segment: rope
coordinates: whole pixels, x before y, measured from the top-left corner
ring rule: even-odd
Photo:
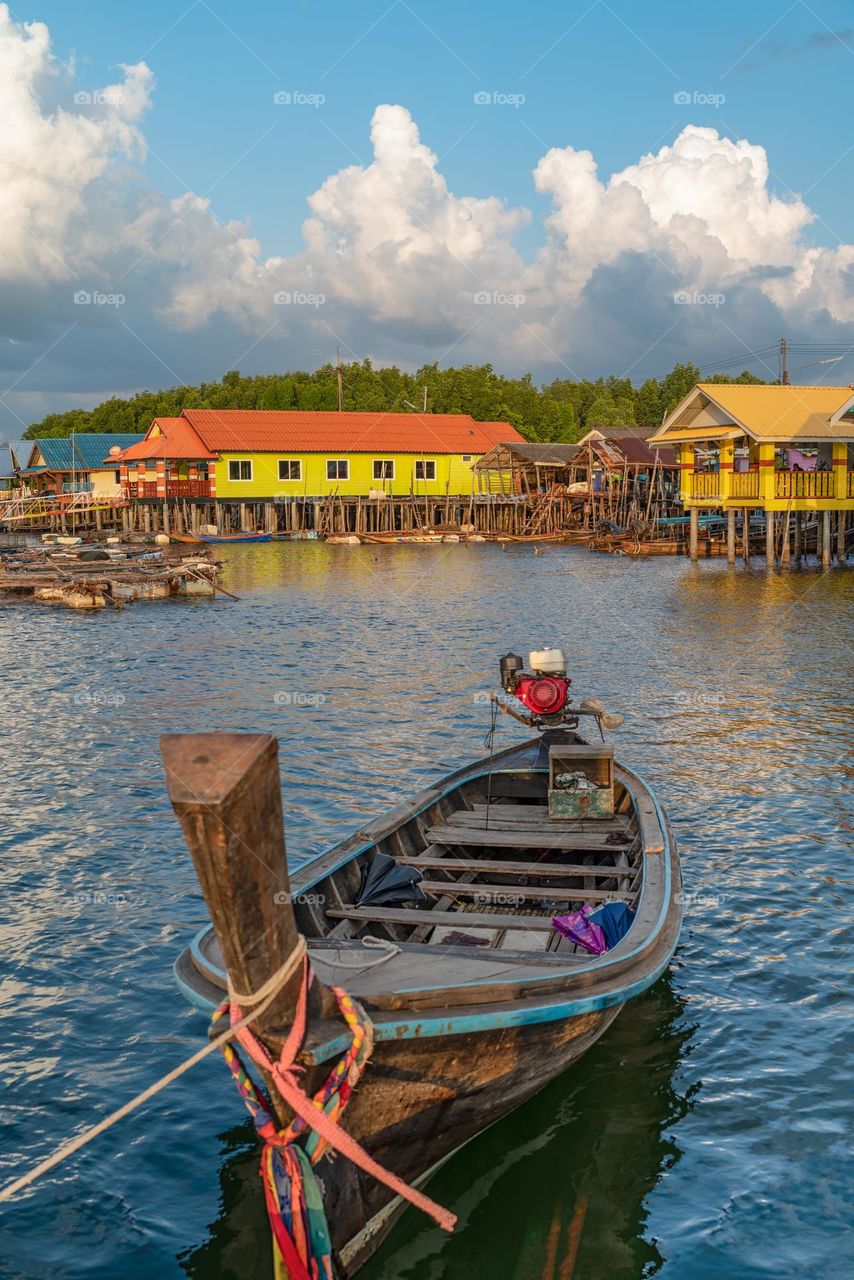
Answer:
[[[484,747],[489,751],[489,761],[487,781],[486,813],[484,827],[488,830],[491,808],[491,800],[494,752],[494,745],[497,723],[497,713],[498,705],[494,696],[491,701],[491,720],[490,727],[484,739]]]
[[[370,935],[366,935],[360,940],[364,947],[377,950],[380,954],[369,960],[356,958],[355,963],[343,958],[348,953],[339,948],[335,948],[337,958],[333,962],[318,954],[315,958],[315,964],[320,963],[331,967],[358,970],[375,967],[393,958],[401,952],[401,948],[389,940]]]
[[[286,978],[279,980],[279,974],[286,970],[290,976],[305,955],[305,940],[300,936],[301,948],[298,946],[279,971],[252,996],[245,998],[245,1003],[261,1000],[252,1011],[195,1053],[106,1117],[65,1144],[23,1176],[8,1184],[0,1190],[0,1203],[5,1202],[53,1168],[62,1163],[153,1097],[206,1057],[244,1030],[268,1008]],[[275,989],[266,994],[273,979],[278,980]],[[298,955],[298,959],[292,965],[293,955]]]
[[[253,1006],[263,1001],[283,987],[300,966],[306,953],[306,944],[303,936],[298,934],[298,942],[282,966],[254,993],[250,995],[243,995],[235,993],[229,981],[229,995],[232,1003]]]
[[[303,957],[303,977],[294,1019],[277,1061],[244,1025],[236,1037],[255,1065],[267,1074],[295,1116],[286,1128],[277,1130],[271,1103],[246,1071],[234,1045],[223,1046],[226,1062],[264,1143],[260,1169],[277,1262],[283,1263],[291,1280],[332,1280],[332,1244],[323,1204],[323,1194],[312,1168],[327,1151],[337,1152],[433,1218],[444,1230],[452,1230],[457,1218],[373,1160],[337,1122],[363,1072],[373,1049],[373,1024],[363,1009],[341,987],[332,987],[341,1014],[351,1032],[351,1043],[318,1091],[310,1098],[298,1084],[296,1059],[306,1031],[308,993],[313,975],[307,955]],[[232,1019],[241,1019],[240,1005],[233,1001],[223,1003],[213,1016],[213,1025],[228,1013]],[[382,945],[384,961],[392,955],[382,939],[371,939],[372,945]]]

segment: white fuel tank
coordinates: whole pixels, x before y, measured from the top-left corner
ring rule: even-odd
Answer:
[[[563,674],[566,670],[566,661],[564,651],[558,648],[548,648],[541,650],[529,652],[529,665],[531,670],[536,673],[551,674]]]

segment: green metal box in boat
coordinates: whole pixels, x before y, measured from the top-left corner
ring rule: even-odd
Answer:
[[[550,817],[564,819],[608,819],[614,817],[614,796],[613,773],[614,751],[611,745],[574,744],[551,746],[549,753],[549,781],[548,800]]]

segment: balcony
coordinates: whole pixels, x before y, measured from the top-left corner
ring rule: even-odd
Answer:
[[[211,498],[211,491],[210,480],[171,480],[167,482],[166,491],[167,498]],[[150,499],[158,498],[157,483],[153,481],[145,481],[140,485],[138,481],[131,481],[128,486],[131,497]]]

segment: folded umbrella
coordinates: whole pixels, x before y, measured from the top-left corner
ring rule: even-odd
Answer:
[[[419,870],[401,864],[394,858],[384,853],[376,853],[372,860],[361,868],[361,879],[355,905],[394,905],[409,901],[422,902],[427,900],[418,886],[423,877]]]
[[[594,908],[586,903],[579,911],[552,918],[552,925],[562,936],[593,954],[600,955],[609,949],[604,932],[600,926],[590,921],[589,917]]]

